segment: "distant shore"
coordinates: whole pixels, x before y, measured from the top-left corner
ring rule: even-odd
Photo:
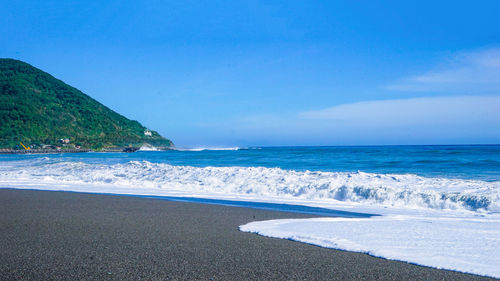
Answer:
[[[140,150],[140,148],[134,147],[126,147],[122,148],[108,148],[99,150],[85,149],[31,149],[27,150],[13,149],[4,149],[0,148],[0,154],[42,154],[65,153],[71,153],[94,152],[94,151],[101,152],[135,152]],[[170,150],[173,148],[160,148],[161,151],[166,150]]]
[[[287,218],[304,218],[312,215],[193,203],[178,202],[134,197],[64,192],[0,189],[0,274],[4,280],[212,280],[494,280],[485,277],[419,266],[411,264],[372,257],[365,254],[333,250],[287,240],[268,238],[238,231],[238,226],[253,221]]]
[[[89,152],[92,150],[88,149],[37,149],[24,150],[14,149],[0,149],[0,154],[38,154],[59,153],[74,153],[85,152]]]

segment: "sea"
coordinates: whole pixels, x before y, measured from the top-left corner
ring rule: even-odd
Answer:
[[[256,221],[240,226],[240,230],[266,236],[293,240],[323,247],[366,253],[374,256],[434,267],[500,278],[500,145],[430,145],[426,146],[348,146],[302,147],[239,147],[178,149],[166,151],[156,151],[151,147],[132,153],[114,153],[6,154],[0,155],[0,188],[51,190],[148,197],[167,200],[186,201],[312,214],[313,218],[263,221]]]

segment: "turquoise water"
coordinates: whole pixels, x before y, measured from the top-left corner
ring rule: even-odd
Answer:
[[[413,208],[500,212],[500,145],[482,146],[375,146],[353,147],[269,147],[193,150],[180,150],[126,153],[86,153],[62,154],[0,155],[0,184],[4,187],[13,187],[51,189],[64,185],[64,190],[104,193],[126,193],[138,195],[149,195],[208,198],[217,199],[221,197],[245,201],[275,201],[284,198],[299,201],[360,203],[371,206],[393,206]]]
[[[413,174],[426,177],[436,177],[466,179],[476,179],[486,181],[500,181],[500,145],[482,145],[480,146],[372,146],[306,147],[269,147],[241,148],[233,150],[171,151],[123,153],[85,153],[63,154],[25,155],[0,155],[0,161],[23,160],[41,158],[47,158],[53,161],[75,161],[92,164],[111,164],[126,163],[130,161],[147,161],[153,163],[162,163],[179,166],[208,167],[206,166],[223,167],[237,166],[246,167],[265,167],[272,168],[276,167],[287,170],[305,171],[352,172],[360,172],[383,174]]]

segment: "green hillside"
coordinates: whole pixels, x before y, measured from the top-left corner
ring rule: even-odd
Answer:
[[[24,62],[11,59],[0,59],[0,148],[12,148],[22,142],[30,146],[53,145],[60,145],[60,139],[69,139],[69,143],[65,147],[79,146],[94,149],[131,146],[139,147],[145,142],[155,146],[168,147],[173,145],[171,141],[161,136],[153,130],[150,136],[146,128],[136,121],[130,120],[108,108],[85,94],[48,74]]]

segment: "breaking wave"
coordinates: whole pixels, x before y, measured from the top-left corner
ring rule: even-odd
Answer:
[[[204,147],[201,147],[197,148],[175,148],[172,150],[185,151],[235,151],[245,149],[247,148],[233,147],[218,147],[212,148]]]
[[[285,170],[278,168],[252,167],[203,167],[179,166],[143,161],[133,161],[123,164],[88,164],[80,162],[55,162],[47,158],[25,165],[18,163],[3,163],[0,167],[0,182],[5,183],[23,180],[39,183],[52,183],[57,182],[73,184],[109,184],[134,188],[162,190],[166,192],[179,191],[195,194],[217,193],[221,194],[248,195],[264,199],[270,197],[307,199],[312,200],[335,200],[373,205],[411,208],[500,211],[500,181],[490,182],[474,180],[423,177],[411,174],[381,174],[358,172],[354,173],[344,172],[320,172]]]
[[[139,149],[139,151],[160,151],[156,147],[149,144],[143,144]]]

